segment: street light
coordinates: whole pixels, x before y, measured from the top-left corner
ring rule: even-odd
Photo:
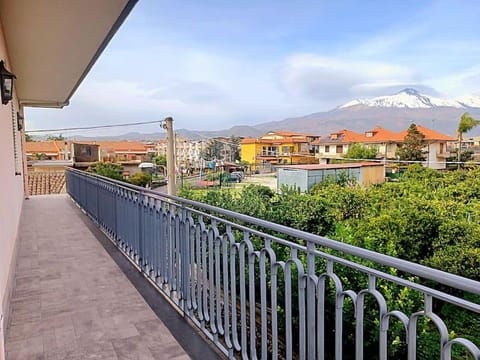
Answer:
[[[11,101],[13,97],[13,80],[17,78],[16,77],[13,73],[9,72],[5,67],[4,61],[2,59],[0,62],[0,87],[2,102],[4,105]]]

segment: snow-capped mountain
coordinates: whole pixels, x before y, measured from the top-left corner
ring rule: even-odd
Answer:
[[[465,107],[480,108],[480,96],[476,95],[469,95],[459,98],[456,99],[456,100]]]
[[[419,93],[416,89],[407,88],[391,96],[382,96],[369,99],[357,99],[346,103],[340,106],[338,109],[344,109],[352,107],[358,107],[391,108],[427,109],[439,107],[447,107],[460,109],[465,108],[476,107],[480,108],[480,96],[475,96],[471,95],[455,100],[439,98]]]

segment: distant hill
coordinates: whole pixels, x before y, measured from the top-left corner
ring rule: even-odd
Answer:
[[[457,99],[443,99],[419,93],[414,89],[405,89],[395,94],[366,99],[356,99],[348,102],[330,111],[313,113],[308,115],[284,119],[277,121],[262,123],[252,126],[234,126],[228,129],[209,131],[200,131],[184,129],[176,129],[175,131],[179,137],[199,140],[213,137],[224,136],[258,137],[269,131],[276,130],[285,130],[309,133],[316,135],[326,135],[334,131],[345,128],[355,131],[366,131],[378,125],[393,131],[404,130],[413,122],[446,134],[455,135],[460,116],[465,112],[470,112],[472,116],[480,119],[480,96],[472,95]],[[156,140],[165,138],[165,133],[142,134],[138,133],[130,133],[119,136],[99,137],[94,139],[111,140]],[[473,136],[480,133],[480,129],[475,129],[467,135]],[[76,136],[75,139],[82,140],[92,139],[92,137],[86,137]]]

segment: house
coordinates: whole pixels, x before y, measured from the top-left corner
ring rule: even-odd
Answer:
[[[376,184],[384,182],[385,174],[384,165],[376,162],[359,162],[357,163],[327,164],[295,165],[281,166],[277,167],[277,191],[280,192],[282,187],[285,186],[296,188],[302,192],[306,192],[314,185],[328,178],[340,179],[338,178],[344,175],[356,181],[361,185],[367,185]]]
[[[272,131],[267,133],[259,138],[246,138],[240,141],[241,151],[241,160],[252,165],[253,169],[260,166],[267,166],[285,164],[313,164],[317,162],[312,149],[311,143],[319,137],[311,135],[286,131]]]
[[[33,141],[25,143],[25,148],[27,160],[68,160],[70,155],[70,149],[69,142],[63,141],[52,140],[50,141]]]
[[[417,129],[426,137],[424,139],[426,143],[424,150],[426,154],[426,161],[422,164],[425,166],[434,169],[446,169],[446,159],[452,156],[450,152],[446,149],[449,148],[449,143],[455,142],[455,138],[438,132],[420,125],[417,125]],[[407,134],[407,130],[401,132],[400,135],[404,138]]]
[[[358,133],[345,129],[333,133],[326,137],[316,140],[313,144],[316,148],[316,155],[321,164],[327,164],[333,159],[343,159],[348,151],[349,146],[356,143],[362,144],[368,147],[373,148],[377,151],[377,159],[381,160],[396,159],[396,149],[403,144],[404,139],[407,134],[407,130],[400,132],[393,132],[376,125],[376,127],[363,133]],[[417,124],[418,130],[425,135],[425,152],[427,155],[424,165],[431,168],[438,169],[446,169],[446,158],[451,155],[447,150],[448,143],[454,141],[454,138],[440,133]]]
[[[332,133],[328,136],[317,139],[312,143],[315,148],[315,152],[320,160],[320,163],[328,164],[328,159],[336,159],[343,158],[343,155],[347,153],[349,145],[355,143],[359,142],[361,134],[346,129],[342,129],[342,130]]]

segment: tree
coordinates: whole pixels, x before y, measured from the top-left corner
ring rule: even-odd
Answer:
[[[65,139],[62,134],[57,135],[59,136],[51,135],[50,134],[47,138],[48,141],[61,141],[65,140]]]
[[[91,172],[96,174],[114,179],[123,181],[123,170],[122,166],[117,164],[111,163],[95,162],[86,170],[89,172]]]
[[[232,135],[230,139],[231,159],[233,162],[240,161],[241,159],[240,148],[240,141],[241,141],[240,137],[236,137]]]
[[[154,164],[158,166],[166,166],[167,162],[166,155],[157,155],[159,156],[155,156],[153,159]]]
[[[376,158],[377,153],[376,149],[372,147],[368,147],[362,144],[358,143],[354,143],[354,144],[349,145],[347,153],[344,156],[344,158],[357,159],[372,159]]]
[[[33,137],[29,134],[26,133],[25,136],[25,141],[28,142],[32,142],[34,141]]]
[[[203,159],[208,161],[220,159],[222,158],[223,144],[218,141],[214,139],[211,139],[203,150],[201,155]]]
[[[400,160],[407,161],[425,161],[425,151],[423,150],[426,144],[425,139],[425,135],[420,132],[417,127],[413,122],[407,130],[407,135],[405,136],[403,145],[397,149],[396,154]]]
[[[131,175],[128,180],[131,184],[144,187],[149,184],[151,183],[152,177],[150,174],[143,172],[138,172],[138,173]]]
[[[477,120],[472,117],[467,111],[466,113],[462,114],[460,121],[458,125],[457,132],[458,146],[457,159],[458,163],[457,164],[457,168],[460,168],[461,153],[463,137],[463,134],[471,130],[475,127],[480,124],[480,120]]]

